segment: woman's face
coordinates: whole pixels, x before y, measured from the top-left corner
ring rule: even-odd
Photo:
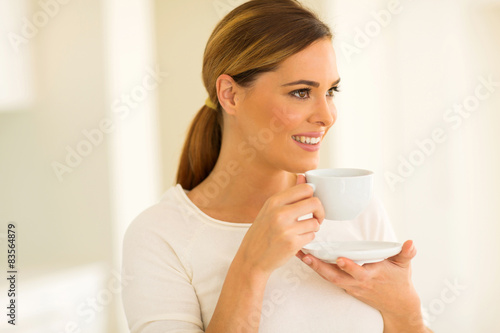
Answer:
[[[298,173],[317,168],[319,160],[319,151],[322,140],[335,121],[337,113],[334,103],[334,94],[340,80],[337,69],[335,52],[329,39],[321,39],[300,52],[288,58],[274,71],[261,74],[249,88],[245,88],[238,97],[239,101],[235,119],[236,129],[243,140],[238,143],[238,152],[253,160],[248,162],[258,163],[260,167],[283,170]]]

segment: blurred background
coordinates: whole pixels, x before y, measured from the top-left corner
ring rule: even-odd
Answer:
[[[8,325],[5,314],[1,314],[1,332],[128,332],[120,297],[121,288],[133,277],[120,277],[121,241],[128,224],[174,183],[177,164],[188,125],[207,97],[201,81],[202,54],[207,40],[216,23],[243,0],[127,0],[0,0],[0,268],[7,274],[7,224],[16,225],[17,313],[16,326]],[[413,279],[420,294],[427,321],[436,332],[499,332],[500,216],[500,0],[353,0],[349,1],[311,0],[302,2],[319,13],[335,32],[334,44],[342,82],[337,101],[339,116],[323,146],[320,167],[359,167],[376,171],[376,192],[381,196],[400,240],[413,239],[419,252],[413,263]],[[0,289],[1,308],[8,306],[8,281],[2,277]]]

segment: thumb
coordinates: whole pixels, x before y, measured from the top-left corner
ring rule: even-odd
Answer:
[[[306,183],[306,180],[305,175],[301,174],[297,174],[296,184],[301,184]]]
[[[414,245],[412,240],[407,240],[403,245],[400,253],[388,259],[400,265],[401,266],[409,266],[411,261],[416,255],[416,249]]]

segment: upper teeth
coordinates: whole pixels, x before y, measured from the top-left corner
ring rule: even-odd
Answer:
[[[292,136],[292,138],[296,141],[307,144],[318,144],[321,140],[321,138],[319,137],[315,137],[297,136]]]

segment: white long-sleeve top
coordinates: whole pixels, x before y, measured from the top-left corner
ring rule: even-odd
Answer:
[[[123,287],[122,295],[124,307],[131,333],[186,333],[203,332],[210,322],[228,270],[244,236],[251,224],[220,221],[205,214],[187,197],[187,192],[178,183],[164,193],[158,203],[148,208],[135,218],[128,228],[124,239],[122,273],[126,274],[128,283]],[[349,295],[344,290],[325,280],[296,257],[292,257],[287,263],[272,273],[266,286],[261,315],[259,332],[266,333],[324,333],[383,333],[383,321],[380,312]],[[374,198],[367,209],[353,221],[324,221],[314,240],[333,240],[337,241],[364,240],[396,241],[395,236],[384,209],[379,200]]]

